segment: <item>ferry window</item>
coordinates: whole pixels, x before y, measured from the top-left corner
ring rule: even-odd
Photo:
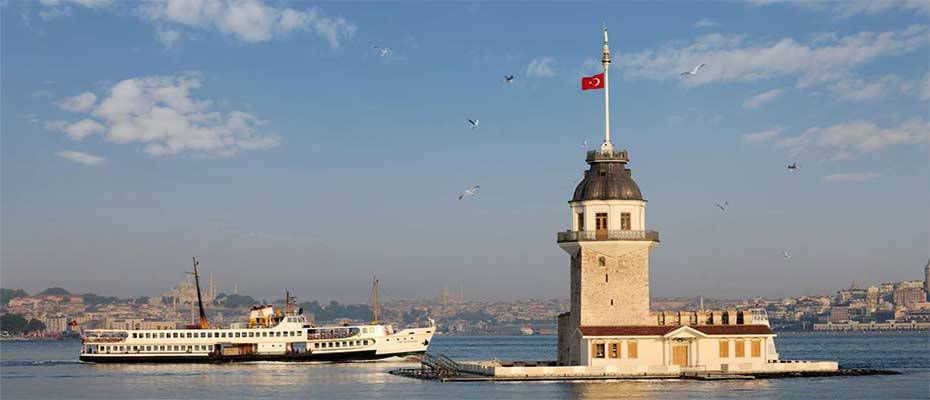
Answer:
[[[753,339],[751,343],[751,357],[761,357],[761,341],[758,339]]]
[[[147,351],[151,351],[151,346],[145,346],[146,350]]]
[[[628,341],[627,357],[631,359],[636,359],[638,356],[638,343],[635,341]]]
[[[248,332],[248,337],[254,337],[254,332]]]
[[[240,337],[240,332],[235,332],[234,334],[236,338]]]
[[[208,332],[207,335],[208,338],[212,338],[213,336],[213,332]]]
[[[314,343],[314,348],[319,348],[319,343]]]
[[[165,346],[159,346],[159,350],[162,351],[166,350],[165,349]]]
[[[268,332],[262,332],[262,337],[266,337],[268,336]]]
[[[609,353],[609,357],[612,358],[620,358],[619,345],[619,343],[613,342],[614,343],[610,343],[609,348],[610,349]]]
[[[137,338],[137,333],[132,333],[132,338]]]
[[[192,336],[193,335],[189,332],[187,332],[186,335],[187,338],[191,338]]]
[[[735,343],[735,357],[739,357],[740,358],[745,357],[745,345],[743,340],[736,340]]]
[[[335,347],[341,347],[340,344],[340,342],[335,342]]]
[[[629,213],[621,213],[621,230],[631,230],[631,214]]]
[[[161,332],[163,333],[159,333],[159,338],[165,338],[165,333]]]
[[[729,356],[729,341],[726,339],[721,339],[719,342],[719,357],[722,358],[728,358]]]
[[[275,332],[275,336],[277,337],[281,337],[281,332]]]
[[[604,358],[605,356],[605,347],[604,343],[596,343],[595,342],[593,351],[594,357],[595,358]]]
[[[150,338],[150,333],[145,333],[145,338]]]

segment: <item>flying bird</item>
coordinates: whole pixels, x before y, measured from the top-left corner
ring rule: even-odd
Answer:
[[[391,49],[387,47],[375,46],[374,45],[374,49],[378,52],[381,57],[385,57],[389,55],[391,51]]]
[[[793,163],[787,165],[787,169],[789,172],[793,172],[797,171],[800,167],[800,166],[793,162]]]
[[[726,201],[725,201],[722,206],[720,203],[715,203],[716,207],[718,207],[720,210],[725,212],[726,210],[726,206],[728,206],[728,202]]]
[[[469,119],[467,120],[469,124],[471,129],[475,129],[478,128],[479,124],[479,120],[477,119],[471,120],[473,119]]]
[[[458,199],[461,200],[467,197],[471,197],[476,196],[480,187],[479,185],[475,185],[470,187],[463,192],[458,196]]]
[[[508,83],[513,83],[513,82],[515,78],[513,75],[508,75],[504,77],[504,82],[510,84]]]
[[[696,76],[699,70],[707,65],[703,63],[693,68],[693,70],[687,72],[683,72],[679,75],[684,76]]]
[[[786,250],[785,249],[782,253],[784,259],[790,259],[791,257],[790,253]]]
[[[587,149],[588,147],[588,141],[587,142],[586,138],[580,146],[582,149]]]

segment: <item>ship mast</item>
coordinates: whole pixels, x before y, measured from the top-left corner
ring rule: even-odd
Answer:
[[[197,269],[199,263],[196,258],[197,257],[192,257],[193,261],[193,272],[185,272],[194,276],[196,289],[197,293],[199,312],[199,325],[200,329],[208,329],[209,325],[206,317],[203,305],[201,291],[199,283],[199,273]]]
[[[378,299],[378,280],[374,275],[372,279],[371,300],[371,306],[373,317],[372,324],[376,325],[380,323],[380,305]]]

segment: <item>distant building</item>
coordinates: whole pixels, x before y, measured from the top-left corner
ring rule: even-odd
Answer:
[[[848,307],[832,307],[829,318],[829,322],[834,324],[838,323],[842,323],[850,321],[850,311]]]
[[[911,285],[902,284],[902,285],[894,290],[893,295],[893,300],[896,306],[910,308],[913,303],[920,303],[926,301],[927,294],[922,287],[915,287]]]
[[[46,326],[46,332],[53,333],[62,333],[68,331],[69,326],[68,323],[70,322],[68,318],[64,316],[55,316],[46,318],[43,322]]]
[[[930,301],[930,260],[928,260],[928,262],[926,266],[925,267],[925,271],[924,289],[926,293],[927,297],[927,301]]]

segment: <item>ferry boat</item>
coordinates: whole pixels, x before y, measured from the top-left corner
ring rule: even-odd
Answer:
[[[250,311],[248,326],[244,328],[221,328],[209,326],[203,310],[195,259],[193,273],[197,287],[200,310],[200,325],[184,329],[152,330],[88,330],[82,336],[80,361],[100,363],[157,363],[276,361],[340,361],[369,360],[425,354],[435,331],[435,323],[429,318],[429,326],[395,331],[390,324],[382,324],[378,319],[380,312],[377,302],[377,279],[373,279],[372,296],[374,319],[371,324],[331,326],[314,326],[295,305],[292,297],[287,293],[284,310],[270,305],[254,306]]]

